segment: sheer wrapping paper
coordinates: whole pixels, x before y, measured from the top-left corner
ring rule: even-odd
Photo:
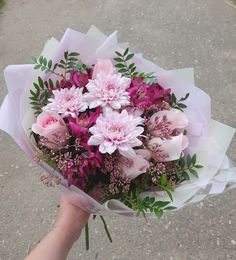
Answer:
[[[193,83],[194,81],[193,69],[187,69],[167,71],[142,57],[142,54],[135,54],[133,61],[136,64],[138,71],[149,72],[155,72],[159,84],[165,88],[170,87],[179,99],[187,93],[191,93],[186,103],[188,107],[185,111],[190,123],[188,129],[190,144],[187,150],[189,154],[197,154],[198,164],[204,165],[204,168],[199,170],[199,178],[194,177],[176,187],[173,193],[173,200],[172,205],[179,209],[183,207],[200,201],[209,196],[219,194],[225,191],[226,188],[231,188],[236,187],[236,168],[226,155],[226,152],[235,133],[235,129],[231,127],[211,119],[211,102],[210,97]],[[11,65],[6,67],[4,74],[8,92],[0,109],[0,129],[8,133],[26,154],[33,160],[34,154],[37,149],[34,141],[30,137],[30,129],[35,119],[31,107],[29,97],[29,90],[39,75],[46,80],[49,76],[53,79],[53,75],[45,75],[44,72],[35,71],[32,64],[27,64],[23,65]],[[128,44],[126,43],[118,44],[117,39],[117,31],[107,37],[101,32],[93,26],[92,26],[86,35],[68,28],[60,42],[53,38],[46,43],[44,49],[41,54],[52,60],[54,63],[59,61],[65,51],[75,51],[80,53],[80,57],[83,62],[89,64],[94,64],[97,58],[109,59],[113,59],[115,51],[124,49]],[[39,165],[47,174],[60,176],[61,180],[60,188],[67,196],[70,201],[79,207],[93,213],[103,215],[122,215],[128,217],[135,217],[136,213],[119,201],[115,200],[111,200],[102,205],[87,194],[73,185],[68,187],[67,182],[61,175],[45,163]],[[143,196],[149,195],[154,196],[159,200],[170,200],[164,192],[144,192]],[[156,217],[150,213],[147,217]]]

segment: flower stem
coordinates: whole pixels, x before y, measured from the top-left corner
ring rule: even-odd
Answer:
[[[106,234],[110,242],[111,243],[112,243],[112,239],[107,226],[105,219],[104,220],[103,216],[100,216],[101,219],[103,223]]]
[[[85,226],[85,238],[86,246],[86,250],[89,250],[89,229],[88,222]]]

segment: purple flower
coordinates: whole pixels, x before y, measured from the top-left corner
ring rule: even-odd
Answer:
[[[86,73],[79,72],[81,73],[79,73],[75,71],[72,71],[70,77],[71,75],[71,83],[77,87],[80,88],[84,88],[88,83],[89,75]]]
[[[95,152],[90,152],[87,154],[82,154],[80,157],[80,165],[78,171],[79,176],[82,177],[86,176],[87,175],[95,175],[97,170],[98,169],[102,167],[103,163],[103,158],[101,154],[97,148]]]
[[[130,88],[127,89],[130,95],[130,100],[133,106],[140,108],[146,108],[152,105],[161,103],[163,100],[169,103],[170,101],[171,100],[167,97],[170,95],[170,89],[166,89],[162,88],[159,84],[153,84],[151,85],[143,82],[143,78],[139,77],[132,79]]]

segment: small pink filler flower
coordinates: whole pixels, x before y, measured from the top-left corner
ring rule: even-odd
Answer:
[[[94,74],[93,80],[89,80],[89,82],[86,86],[88,92],[85,94],[86,100],[89,104],[89,108],[94,108],[100,106],[105,107],[103,106],[108,106],[114,109],[119,109],[123,106],[129,105],[129,94],[126,90],[130,85],[131,79],[121,76],[121,74],[114,74],[114,68],[110,60],[102,60],[100,59],[95,66],[93,76]]]
[[[144,130],[144,127],[139,126],[142,122],[142,117],[134,117],[133,115],[129,115],[127,111],[123,109],[121,113],[114,111],[110,110],[98,117],[95,125],[88,130],[93,134],[88,141],[88,144],[91,145],[99,146],[99,151],[102,153],[106,153],[113,154],[117,149],[122,156],[129,158],[135,158],[136,154],[133,148],[142,145],[142,143],[137,137],[141,135]]]
[[[44,107],[43,108],[44,111],[51,111],[55,112],[59,114],[63,117],[69,116],[76,117],[79,113],[80,112],[84,112],[87,108],[88,106],[84,99],[82,92],[83,92],[83,88],[77,88],[74,86],[69,89],[66,88],[52,91],[54,96],[55,97],[47,99],[52,103],[50,103]]]

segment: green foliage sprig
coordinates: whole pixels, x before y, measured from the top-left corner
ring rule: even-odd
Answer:
[[[53,86],[53,82],[49,79],[48,83],[46,80],[44,83],[41,77],[38,77],[38,82],[33,82],[34,90],[30,89],[30,94],[31,94],[29,98],[31,101],[30,103],[35,111],[34,113],[36,117],[38,115],[42,112],[42,107],[44,107],[47,103],[48,98],[51,96],[50,88]]]
[[[117,56],[113,59],[116,61],[115,67],[119,70],[117,71],[122,74],[122,76],[131,78],[133,79],[137,77],[142,77],[144,82],[144,83],[151,84],[155,84],[157,81],[156,77],[154,74],[154,72],[147,73],[141,72],[143,73],[138,73],[136,70],[136,68],[135,63],[130,63],[129,61],[134,57],[134,53],[132,53],[128,50],[130,49],[128,48],[123,52],[125,53],[121,53],[117,51],[115,52]]]
[[[190,94],[188,93],[184,96],[186,97],[183,97],[179,100],[178,101],[174,93],[171,94],[172,108],[178,109],[182,111],[184,111],[182,110],[188,107],[183,103],[182,102],[186,100],[189,96]]]
[[[143,73],[138,73],[140,74],[136,75],[143,78],[143,82],[147,84],[152,84],[150,85],[155,84],[157,83],[156,75],[155,77],[154,72],[147,73],[141,72]]]
[[[170,201],[157,201],[154,197],[150,197],[148,196],[144,198],[140,197],[140,192],[137,190],[132,190],[128,192],[126,192],[121,194],[121,201],[126,205],[136,211],[138,217],[141,213],[146,219],[146,213],[151,212],[149,213],[153,213],[159,218],[163,215],[164,211],[172,210],[176,208],[168,205],[169,203],[170,205]]]
[[[198,174],[197,169],[201,169],[204,166],[197,164],[196,160],[197,160],[196,154],[195,154],[191,157],[189,154],[186,159],[184,157],[180,158],[177,164],[176,174],[179,180],[179,182],[181,182],[185,180],[190,180],[190,175],[192,175],[198,178]]]
[[[35,70],[40,69],[41,71],[45,71],[45,73],[49,73],[50,72],[55,74],[55,69],[56,69],[58,64],[55,64],[53,67],[52,60],[48,60],[45,56],[44,58],[42,55],[38,58],[40,59],[36,59],[35,57],[32,57],[32,60],[35,65],[34,68]]]
[[[173,195],[172,197],[173,187],[168,183],[168,179],[167,174],[162,174],[162,175],[159,181],[158,186],[161,190],[165,191],[167,195],[168,195],[172,202],[173,200]]]
[[[65,74],[69,72],[75,68],[78,63],[79,60],[78,57],[80,54],[76,52],[70,52],[66,51],[65,53],[64,51],[64,59],[61,59],[57,66],[60,68],[64,69],[65,73]]]
[[[113,59],[116,61],[115,67],[119,70],[117,71],[122,74],[122,76],[131,78],[135,78],[138,74],[138,72],[136,72],[136,67],[134,63],[127,62],[129,61],[134,57],[134,53],[129,52],[129,48],[126,48],[126,49],[123,54],[117,51],[115,52],[117,56]]]

